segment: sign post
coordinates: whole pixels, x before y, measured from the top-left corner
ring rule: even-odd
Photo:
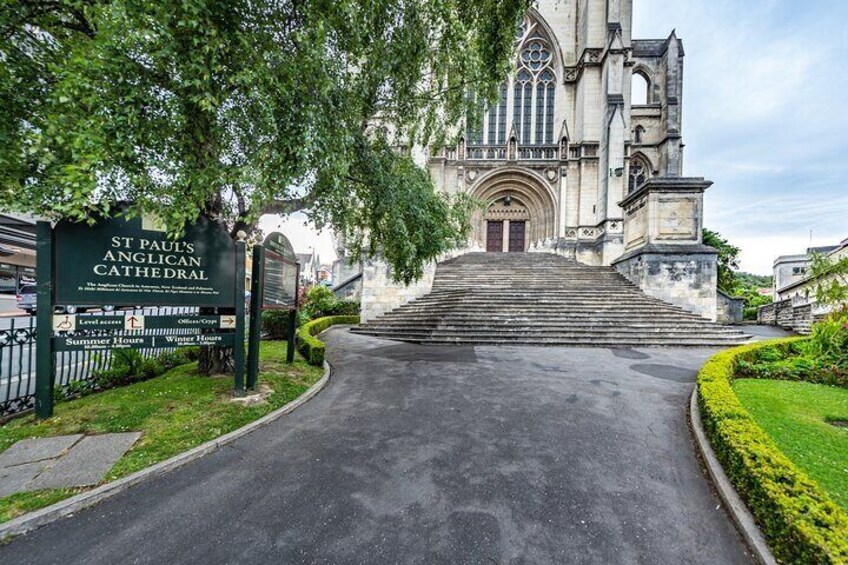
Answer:
[[[36,385],[35,408],[36,416],[41,419],[51,417],[53,410],[53,387],[55,376],[55,358],[52,347],[53,313],[54,309],[53,298],[53,236],[50,223],[45,221],[38,221],[36,228],[37,232],[36,277],[37,284],[36,321]]]
[[[262,311],[261,302],[264,272],[264,247],[256,244],[253,248],[253,254],[251,286],[250,323],[248,350],[248,363],[247,386],[250,390],[256,389],[259,369],[259,359],[260,337],[262,322],[261,317]]]
[[[289,313],[287,341],[287,353],[286,360],[287,364],[292,364],[294,361],[296,342],[296,331],[297,311],[292,309]]]
[[[244,271],[246,260],[246,247],[244,234],[240,231],[238,240],[235,245],[236,251],[236,262],[237,270],[235,285],[235,313],[236,317],[235,340],[233,352],[235,391],[237,396],[244,395],[245,371],[245,329],[244,325],[245,315],[245,280]]]
[[[37,228],[37,320],[36,413],[39,418],[51,417],[56,351],[89,351],[119,349],[168,348],[191,346],[232,346],[234,350],[235,394],[244,394],[244,369],[245,312],[244,283],[245,249],[244,236],[235,244],[224,226],[205,218],[185,227],[185,235],[177,239],[170,237],[154,218],[128,218],[119,216],[100,219],[92,225],[61,220],[53,229],[48,222],[39,222]],[[181,306],[217,309],[217,315],[197,314],[162,316],[147,312],[143,314],[89,316],[54,313],[57,305],[90,307]],[[152,335],[144,333],[150,329],[165,330]]]

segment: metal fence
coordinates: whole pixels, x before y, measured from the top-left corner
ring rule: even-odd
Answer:
[[[30,409],[34,406],[35,391],[36,343],[36,318],[32,316],[0,319],[0,406],[0,418]],[[56,353],[56,370],[54,386],[66,388],[73,382],[89,380],[100,372],[108,370],[112,367],[114,357],[112,351],[68,351]],[[178,315],[197,314],[199,309],[188,307],[155,307],[109,312],[95,312],[83,314],[87,316],[124,316],[129,314],[158,315]],[[185,328],[181,329],[149,329],[144,331],[145,335],[169,335],[198,333],[196,329]],[[178,348],[138,349],[144,359],[155,357]],[[107,333],[103,330],[81,330],[67,335],[100,335]],[[108,335],[128,335],[134,332],[112,331]]]

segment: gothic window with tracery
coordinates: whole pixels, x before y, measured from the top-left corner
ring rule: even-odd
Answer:
[[[630,193],[641,187],[648,179],[650,175],[650,167],[644,159],[639,156],[637,156],[630,159],[629,174],[628,193]]]
[[[520,47],[515,80],[514,95],[521,94],[522,102],[514,101],[514,108],[521,108],[521,113],[515,112],[513,118],[521,144],[553,144],[553,122],[554,118],[556,77],[553,68],[553,59],[552,44],[541,24],[527,15],[521,29],[522,34],[517,43]]]
[[[519,145],[554,144],[554,132],[556,75],[555,71],[552,43],[542,25],[528,14],[519,28],[516,39],[517,64],[515,73],[500,89],[497,103],[482,109],[482,120],[474,131],[468,130],[466,137],[468,144],[505,145],[510,127],[514,127]]]

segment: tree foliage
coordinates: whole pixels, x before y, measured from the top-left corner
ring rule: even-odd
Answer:
[[[843,310],[848,310],[848,255],[840,257],[814,253],[810,265],[810,277],[815,280],[814,286],[816,302],[825,306],[834,307],[842,306]]]
[[[469,201],[448,201],[436,194],[427,175],[398,144],[438,146],[458,133],[455,127],[481,99],[492,100],[507,71],[517,25],[530,0],[167,0],[2,0],[0,28],[0,207],[56,218],[91,219],[95,213],[112,211],[117,202],[132,202],[129,214],[156,212],[174,233],[201,214],[226,222],[233,231],[250,231],[263,213],[289,213],[303,209],[320,227],[331,225],[343,235],[353,257],[369,257],[380,251],[393,267],[396,278],[407,282],[421,275],[423,265],[466,236]]]
[[[739,268],[738,262],[739,260],[740,249],[732,244],[717,232],[704,228],[703,231],[703,243],[718,250],[718,271],[717,275],[718,284],[718,288],[729,294],[733,294],[735,287],[734,271]]]

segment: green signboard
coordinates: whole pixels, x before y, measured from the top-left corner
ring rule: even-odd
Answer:
[[[55,373],[55,352],[171,348],[194,346],[221,346],[233,348],[234,383],[237,396],[244,393],[244,349],[241,345],[245,342],[244,293],[245,244],[243,235],[234,243],[225,226],[203,218],[185,228],[185,235],[179,239],[169,238],[156,221],[146,218],[115,217],[98,220],[92,224],[61,221],[53,228],[46,222],[37,223],[37,317],[36,413],[39,418],[52,416]],[[155,310],[135,313],[87,316],[55,313],[56,305],[115,306],[186,306],[211,309],[201,314],[158,315]]]
[[[299,268],[293,248],[289,241],[283,234],[276,232],[269,235],[263,243],[264,253],[263,285],[262,292],[262,309],[281,309],[292,310],[297,308],[297,297]]]
[[[64,221],[59,222],[54,229],[55,265],[54,291],[56,303],[66,305],[161,305],[215,307],[233,306],[237,272],[235,244],[224,226],[203,218],[193,225],[187,226],[185,235],[178,239],[169,238],[156,221],[139,217],[131,219],[119,217],[97,221],[94,225]]]

